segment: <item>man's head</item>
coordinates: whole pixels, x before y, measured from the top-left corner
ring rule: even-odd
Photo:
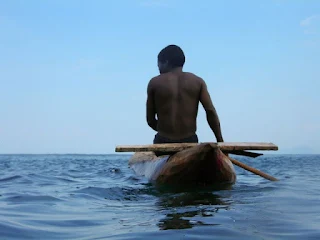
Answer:
[[[168,46],[161,50],[159,54],[158,55],[158,66],[160,73],[164,73],[168,72],[174,68],[183,67],[185,62],[185,57],[184,53],[180,47],[176,45],[168,45]]]

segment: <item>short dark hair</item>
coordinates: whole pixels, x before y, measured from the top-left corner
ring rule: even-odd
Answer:
[[[183,67],[183,66],[185,62],[185,56],[183,51],[179,46],[175,45],[168,45],[168,46],[162,49],[158,55],[158,60],[162,63],[168,62],[168,64],[172,67]]]

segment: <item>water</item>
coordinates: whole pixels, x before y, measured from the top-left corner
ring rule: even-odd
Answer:
[[[280,182],[271,182],[235,166],[238,178],[236,184],[230,189],[221,190],[205,189],[190,190],[182,189],[175,190],[161,189],[150,184],[142,177],[136,175],[128,166],[129,155],[0,155],[0,239],[163,239],[167,238],[180,239],[320,239],[320,155],[268,155],[253,159],[242,157],[237,159],[278,178]]]

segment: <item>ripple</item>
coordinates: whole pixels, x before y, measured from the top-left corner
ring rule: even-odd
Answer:
[[[31,173],[33,174],[28,174],[28,178],[33,181],[37,183],[38,184],[42,184],[53,185],[57,184],[57,182],[69,183],[78,182],[74,179],[66,178],[67,177],[54,176],[38,174]]]
[[[23,177],[19,175],[15,175],[13,176],[12,176],[0,179],[0,183],[3,182],[13,181],[19,179],[21,179]]]
[[[126,196],[126,192],[125,189],[118,187],[107,188],[97,187],[88,187],[75,191],[75,193],[81,193],[96,196],[107,199],[112,200],[124,200]]]
[[[13,203],[26,204],[34,202],[39,202],[48,203],[53,202],[62,201],[61,199],[54,197],[46,195],[16,195],[14,196],[9,197],[2,199],[5,201],[9,203]]]

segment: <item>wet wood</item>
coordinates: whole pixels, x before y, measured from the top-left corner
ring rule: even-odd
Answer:
[[[173,152],[177,152],[200,145],[196,143],[171,143],[169,144],[162,144],[140,145],[127,145],[117,146],[115,150],[117,152],[147,152],[151,151],[168,152],[172,153]],[[214,148],[218,148],[223,151],[232,151],[253,150],[278,150],[278,146],[272,143],[256,142],[221,142],[217,143],[211,142],[213,143],[204,143],[209,144]]]

